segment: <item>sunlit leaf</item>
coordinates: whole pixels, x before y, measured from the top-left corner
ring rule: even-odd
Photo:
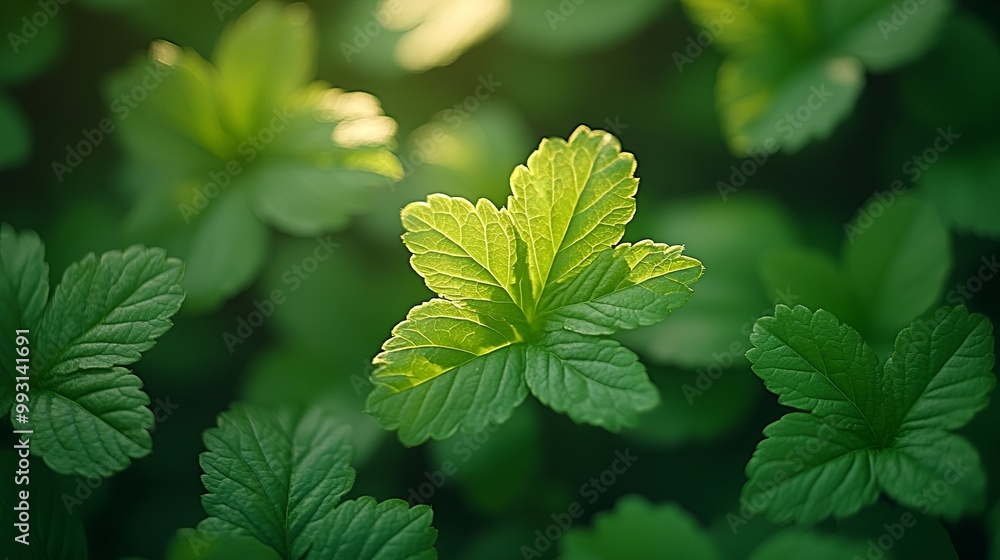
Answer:
[[[475,432],[505,421],[530,391],[544,403],[578,421],[617,430],[637,424],[638,414],[657,405],[658,395],[634,353],[614,341],[598,337],[662,321],[689,299],[703,268],[697,260],[681,255],[681,248],[646,241],[616,246],[634,212],[637,183],[634,157],[622,153],[614,136],[580,126],[568,140],[549,138],[511,176],[512,194],[505,209],[481,199],[475,206],[466,200],[436,194],[403,209],[404,242],[412,254],[411,264],[432,291],[441,296],[414,308],[374,360],[376,388],[367,401],[369,409],[388,429],[398,429],[401,441],[412,446],[430,438],[445,439],[459,430]]]

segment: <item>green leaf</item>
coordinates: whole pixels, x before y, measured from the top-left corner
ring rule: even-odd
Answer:
[[[273,550],[252,537],[243,537],[228,535],[221,535],[190,529],[181,529],[175,536],[168,548],[166,560],[243,560],[247,559],[262,560],[281,560],[282,557]]]
[[[526,262],[528,278],[522,281],[530,283],[533,302],[542,302],[555,286],[572,278],[603,249],[613,246],[624,234],[626,224],[634,215],[638,179],[633,176],[636,165],[633,155],[620,152],[620,144],[612,135],[580,126],[567,141],[554,138],[544,139],[537,150],[529,156],[527,166],[518,166],[511,176],[512,195],[508,202],[509,213],[518,232],[527,243]]]
[[[721,555],[710,537],[693,516],[676,504],[670,503],[654,506],[640,496],[631,495],[622,498],[618,501],[613,512],[597,514],[591,530],[574,528],[566,533],[560,544],[562,560],[609,560],[621,558],[640,560],[648,559],[681,558],[688,560],[719,560]]]
[[[136,362],[172,324],[169,318],[178,311],[185,295],[179,284],[185,268],[179,260],[167,257],[162,249],[134,246],[125,250],[104,253],[99,259],[92,254],[67,268],[39,324],[39,350],[41,362],[36,362],[36,366],[52,377],[91,368],[107,368]]]
[[[185,262],[188,269],[185,280],[189,305],[196,310],[206,310],[218,307],[226,296],[244,290],[259,272],[266,258],[269,244],[267,228],[252,214],[247,195],[243,192],[234,192],[229,196],[218,199],[206,210],[204,216],[191,225],[182,243],[181,253],[187,255]]]
[[[986,237],[1000,238],[1000,220],[995,219],[1000,212],[1000,191],[994,187],[1000,180],[1000,163],[995,156],[1000,145],[989,145],[945,155],[923,175],[920,183],[944,221],[956,230]]]
[[[683,239],[687,248],[704,262],[710,262],[712,273],[698,281],[699,295],[675,312],[671,319],[650,327],[620,334],[623,343],[639,350],[644,359],[652,362],[675,364],[689,369],[719,367],[720,357],[731,356],[740,369],[749,369],[749,363],[742,356],[749,347],[747,336],[754,320],[770,311],[776,303],[795,304],[799,293],[788,283],[767,286],[758,280],[760,264],[768,253],[792,246],[795,242],[795,229],[787,211],[773,201],[742,192],[740,196],[723,199],[715,194],[698,199],[674,201],[650,212],[640,213],[630,227],[636,229],[629,235],[668,239]]]
[[[170,319],[178,310],[185,295],[179,284],[185,267],[179,260],[168,258],[163,250],[134,246],[122,251],[110,251],[99,258],[92,254],[68,267],[48,303],[48,266],[44,260],[44,248],[33,231],[18,235],[9,225],[0,225],[0,280],[5,328],[28,328],[31,388],[27,412],[10,411],[15,428],[33,429],[34,449],[54,471],[89,476],[108,476],[127,467],[132,459],[143,457],[153,448],[148,430],[155,424],[140,379],[122,367],[136,362],[172,324]],[[0,394],[5,414],[12,395],[9,389]],[[10,354],[10,368],[14,364],[13,347],[4,346],[4,354]],[[9,374],[23,375],[11,368]]]
[[[81,369],[66,376],[55,376],[43,379],[39,389],[35,391],[30,424],[34,430],[34,449],[45,458],[47,464],[56,472],[106,476],[125,469],[133,458],[140,458],[152,452],[152,441],[149,431],[154,425],[154,415],[147,407],[150,398],[142,391],[142,381],[123,368]]]
[[[920,197],[905,195],[895,199],[882,215],[876,215],[881,203],[877,200],[871,201],[860,216],[848,226],[848,242],[844,248],[843,260],[845,273],[855,288],[860,303],[866,311],[866,330],[881,338],[888,339],[939,300],[952,262],[949,237],[934,208]]]
[[[268,224],[293,235],[310,236],[346,226],[349,217],[364,210],[377,191],[402,177],[401,165],[392,152],[397,123],[385,115],[376,97],[360,92],[346,92],[319,81],[310,81],[316,70],[317,35],[308,7],[265,0],[253,6],[222,33],[209,64],[195,51],[158,40],[151,45],[148,56],[111,77],[105,94],[115,115],[127,157],[125,177],[136,203],[129,220],[138,236],[171,247],[189,264],[188,287],[193,308],[210,310],[249,285],[262,268],[268,248]],[[133,103],[132,94],[143,90],[144,103]]]
[[[792,249],[778,250],[765,254],[760,263],[761,275],[765,285],[769,287],[771,291],[784,289],[796,295],[796,303],[815,309],[821,308],[831,312],[843,321],[850,324],[858,323],[864,315],[853,287],[838,263],[829,255],[822,252],[796,248]]]
[[[46,69],[59,55],[66,37],[67,11],[63,5],[43,7],[36,4],[8,3],[0,6],[0,20],[5,22],[7,47],[0,51],[0,84],[7,85],[22,84]],[[46,16],[44,25],[38,25],[39,17],[35,15],[42,8]],[[5,125],[2,130],[8,131]]]
[[[305,4],[295,4],[287,7],[277,2],[265,1],[259,3],[239,19],[238,23],[225,28],[213,53],[213,62],[218,70],[217,93],[220,104],[221,120],[239,137],[255,134],[261,123],[270,118],[274,109],[286,104],[289,98],[315,74],[317,40],[315,28],[310,23],[312,15]]]
[[[480,199],[475,206],[465,199],[433,194],[424,202],[410,204],[403,212],[402,220],[406,231],[402,239],[412,254],[411,265],[424,278],[428,288],[446,298],[484,302],[502,315],[523,316],[521,309],[522,296],[520,284],[516,284],[515,265],[518,259],[517,235],[507,209],[499,210],[488,200]]]
[[[469,432],[479,431],[490,425],[503,423],[527,395],[528,390],[523,377],[525,368],[525,344],[516,342],[516,335],[509,326],[484,314],[476,313],[473,308],[445,300],[434,299],[411,310],[406,321],[396,326],[391,339],[384,344],[383,351],[374,359],[376,369],[372,376],[379,381],[368,399],[368,411],[377,417],[386,429],[399,429],[399,438],[403,443],[417,444],[429,438],[444,439],[454,434],[460,427]]]
[[[528,406],[503,425],[473,434],[464,434],[447,441],[432,441],[429,445],[431,464],[440,465],[439,471],[449,476],[447,486],[453,486],[462,495],[464,503],[480,512],[493,515],[517,510],[524,501],[534,496],[533,481],[538,474],[544,452],[544,430],[536,407]],[[417,487],[409,497],[412,501],[434,500],[434,494],[428,495],[425,488]]]
[[[571,53],[591,52],[608,48],[636,33],[658,17],[671,3],[664,0],[639,0],[627,3],[618,3],[611,0],[590,0],[585,4],[566,5],[555,2],[536,2],[529,0],[512,0],[510,20],[501,32],[501,37],[511,44],[548,54],[563,55]]]
[[[548,139],[511,176],[512,193],[507,208],[498,208],[484,198],[477,203],[437,194],[403,208],[404,243],[412,254],[411,264],[438,297],[413,309],[375,358],[371,377],[377,386],[369,397],[368,408],[387,429],[398,429],[400,441],[413,446],[429,438],[444,439],[461,430],[472,433],[505,422],[530,389],[542,402],[580,422],[603,426],[612,431],[637,424],[638,414],[658,404],[658,394],[635,355],[616,342],[597,337],[662,321],[692,296],[690,285],[702,275],[701,263],[681,254],[683,248],[647,241],[616,246],[635,210],[635,162],[610,134],[580,126],[568,140]]]
[[[6,95],[0,90],[0,127],[5,133],[0,143],[0,169],[20,166],[26,163],[30,155],[32,139],[31,129],[20,108]]]
[[[549,329],[564,329],[591,335],[608,335],[623,329],[631,329],[661,322],[690,299],[693,292],[689,286],[701,276],[702,264],[693,258],[680,255],[684,247],[659,244],[646,240],[633,245],[625,243],[599,253],[592,263],[572,280],[560,286],[543,306]]]
[[[893,354],[883,366],[857,332],[826,311],[777,306],[774,317],[764,317],[755,324],[748,356],[755,372],[782,403],[805,412],[790,413],[768,427],[746,469],[748,481],[743,491],[744,498],[773,520],[811,524],[831,516],[843,519],[875,501],[882,490],[904,505],[956,520],[962,513],[982,507],[985,479],[976,450],[963,438],[948,431],[963,427],[977,411],[985,407],[994,384],[992,326],[984,316],[969,313],[962,307],[929,312],[899,334]],[[928,498],[938,483],[946,485],[947,493]]]
[[[635,354],[613,340],[582,335],[566,331],[554,331],[527,348],[525,379],[530,390],[539,400],[558,412],[567,413],[575,422],[593,424],[617,432],[623,427],[638,425],[638,414],[651,409],[659,403],[658,393]]]
[[[0,315],[0,326],[3,332],[13,336],[16,330],[29,330],[28,337],[37,343],[37,326],[48,298],[48,266],[45,260],[45,249],[35,232],[29,230],[19,234],[8,224],[2,223],[0,227],[0,302],[2,308]],[[5,414],[9,408],[13,397],[13,378],[19,375],[15,368],[17,355],[13,344],[5,344],[0,347],[0,357],[4,362],[3,368],[8,376],[0,386],[0,413]],[[29,351],[35,350],[29,345]]]
[[[324,525],[321,535],[317,538],[315,551],[327,551],[321,554],[317,552],[314,557],[333,560],[399,559],[416,560],[428,560],[438,558],[433,546],[438,532],[431,527],[432,513],[429,507],[422,506],[410,507],[404,500],[394,499],[378,502],[372,497],[365,496],[356,500],[347,501],[339,505]]]
[[[619,500],[613,512],[597,514],[591,530],[575,528],[569,530],[561,542],[561,559],[566,560],[658,559],[675,558],[689,560],[716,560],[724,557],[718,546],[692,515],[676,504],[670,503],[653,506],[640,496],[630,495]],[[763,542],[754,551],[744,550],[740,557],[755,560],[772,560],[809,557],[819,560],[835,560],[865,556],[866,550],[859,540],[790,528],[777,533]],[[879,550],[880,558],[886,555]]]
[[[906,14],[891,0],[861,0],[847,4],[830,0],[808,3],[781,0],[770,2],[749,2],[725,0],[683,0],[692,21],[706,27],[704,32],[726,57],[719,71],[716,89],[716,98],[729,147],[738,157],[763,150],[772,152],[778,148],[790,153],[799,150],[814,138],[825,138],[850,111],[864,84],[864,71],[883,72],[918,58],[932,43],[949,9],[948,0],[930,0],[920,5],[914,14]],[[678,53],[675,60],[679,67],[697,62]]]
[[[859,330],[879,354],[887,354],[897,333],[936,302],[942,293],[952,262],[949,238],[934,207],[918,194],[897,194],[888,192],[876,195],[858,211],[854,220],[844,226],[846,238],[839,263],[826,253],[801,249],[774,250],[764,255],[760,263],[761,278],[771,290],[782,290],[795,295],[794,302],[813,309],[825,309]]]
[[[204,437],[207,450],[199,460],[205,472],[202,479],[208,492],[202,499],[208,518],[197,527],[201,533],[226,537],[251,537],[287,559],[328,558],[437,558],[433,548],[437,531],[430,527],[431,513],[426,506],[409,507],[401,499],[377,503],[370,497],[339,503],[354,482],[355,472],[349,465],[353,454],[348,432],[318,407],[302,410],[237,405],[219,416],[218,427],[207,430]]]
[[[750,560],[783,560],[789,558],[807,557],[813,560],[839,560],[858,557],[865,558],[868,550],[863,545],[840,538],[795,530],[786,530],[769,539],[758,547],[750,557]]]

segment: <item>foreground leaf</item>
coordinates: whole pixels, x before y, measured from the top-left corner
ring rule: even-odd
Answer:
[[[410,507],[400,499],[377,503],[370,496],[341,503],[341,499],[354,483],[355,475],[350,463],[353,453],[347,429],[337,426],[333,418],[317,406],[306,411],[237,405],[219,417],[219,426],[205,432],[206,451],[200,461],[205,473],[202,480],[208,492],[202,499],[204,508],[209,517],[199,524],[198,531],[203,535],[252,538],[286,559],[354,559],[437,558],[433,546],[437,533],[430,525],[432,512],[425,506]]]
[[[143,457],[153,449],[148,431],[155,423],[140,379],[121,367],[136,362],[171,325],[170,318],[177,312],[185,295],[180,285],[184,267],[179,260],[167,258],[163,250],[135,246],[122,251],[111,251],[98,258],[92,254],[68,267],[48,303],[48,267],[44,260],[44,248],[31,231],[19,235],[4,223],[0,267],[0,299],[5,310],[4,321],[17,321],[8,327],[28,330],[30,393],[27,412],[10,411],[16,429],[33,429],[34,448],[55,472],[88,476],[108,476],[127,467],[132,459]],[[0,404],[9,405],[10,394],[0,393]],[[14,377],[25,374],[12,368],[6,372]],[[9,363],[14,364],[12,347]]]
[[[372,379],[377,386],[368,399],[368,409],[388,429],[398,429],[401,442],[413,446],[429,438],[444,439],[461,430],[472,433],[506,421],[530,390],[538,399],[575,420],[615,430],[638,424],[638,414],[657,406],[658,394],[633,352],[602,336],[663,321],[693,295],[690,285],[702,275],[700,262],[682,255],[682,247],[649,242],[618,244],[635,210],[635,162],[610,134],[580,126],[567,141],[548,138],[511,177],[512,194],[505,209],[483,199],[474,205],[464,199],[435,194],[403,209],[404,242],[412,254],[411,263],[430,289],[442,297],[413,308],[375,358]]]
[[[949,432],[963,426],[988,403],[988,394],[995,385],[992,326],[984,316],[969,313],[963,308],[942,308],[923,316],[899,334],[893,354],[883,366],[858,333],[826,311],[777,306],[774,317],[764,317],[755,324],[748,355],[757,374],[782,403],[805,412],[790,413],[768,427],[746,469],[748,481],[743,490],[744,498],[776,522],[795,520],[809,525],[831,516],[843,519],[875,501],[883,491],[903,505],[952,520],[964,513],[982,507],[985,478],[976,450],[962,437]],[[947,493],[928,498],[926,493],[946,482]]]

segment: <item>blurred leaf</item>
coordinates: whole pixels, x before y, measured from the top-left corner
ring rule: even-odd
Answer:
[[[3,488],[0,492],[0,535],[11,560],[88,560],[88,548],[83,524],[77,515],[71,513],[64,502],[66,486],[60,478],[42,465],[30,465],[30,483],[24,476],[24,483],[17,482],[18,456],[11,450],[5,449],[0,452],[0,465],[10,476],[4,478]],[[28,531],[24,532],[16,525],[24,521],[18,517],[22,511],[29,514]],[[13,540],[23,534],[28,546]],[[28,492],[27,500],[21,500],[20,492]]]
[[[621,334],[622,341],[640,349],[645,357],[655,362],[676,364],[688,368],[702,367],[717,363],[727,354],[735,354],[740,368],[750,366],[741,355],[748,349],[747,336],[755,319],[769,311],[775,303],[795,304],[797,293],[787,284],[766,289],[757,279],[760,259],[768,251],[791,246],[796,240],[795,229],[785,210],[769,199],[741,196],[727,200],[714,197],[673,202],[637,218],[635,224],[637,235],[672,241],[683,240],[687,249],[698,256],[710,272],[699,281],[698,294],[666,322]]]
[[[179,252],[189,263],[188,285],[193,308],[208,310],[247,286],[258,273],[266,255],[266,233],[261,220],[293,235],[312,235],[345,225],[349,216],[365,208],[377,187],[401,178],[400,164],[391,153],[397,123],[384,115],[375,97],[361,92],[348,93],[321,82],[307,82],[315,70],[315,32],[308,9],[302,4],[286,6],[267,0],[256,4],[221,36],[210,65],[194,51],[156,40],[150,48],[149,61],[141,61],[110,79],[106,92],[121,129],[120,137],[129,156],[124,179],[135,184],[136,204],[131,222],[141,237],[163,242],[172,238]]]
[[[883,365],[857,332],[826,311],[777,306],[774,317],[764,317],[755,324],[749,356],[755,372],[782,404],[803,411],[790,413],[765,428],[764,437],[747,465],[743,499],[774,522],[794,521],[809,525],[830,517],[844,518],[875,502],[883,491],[902,504],[953,520],[965,512],[982,507],[985,479],[978,453],[966,439],[950,432],[966,425],[975,413],[987,406],[989,393],[995,385],[992,325],[983,315],[971,314],[963,307],[929,312],[899,334],[893,354]],[[938,482],[946,488],[943,493],[936,490]]]
[[[387,200],[361,218],[365,231],[378,240],[397,245],[399,237],[404,232],[399,219],[399,209],[412,201],[422,199],[433,193],[440,193],[475,200],[486,198],[497,205],[503,205],[508,194],[510,170],[524,159],[524,146],[530,142],[527,124],[523,115],[511,105],[499,101],[483,102],[475,112],[463,113],[450,109],[441,112],[430,122],[419,127],[408,137],[400,157],[406,177],[385,195]]]
[[[695,371],[662,371],[650,376],[660,392],[661,404],[641,417],[638,426],[625,432],[629,436],[656,447],[673,447],[692,442],[711,442],[729,434],[740,427],[754,407],[759,397],[755,380],[743,367],[733,370],[733,364],[742,362],[747,345],[740,345],[738,353],[726,353],[723,362]]]
[[[951,252],[949,238],[934,208],[921,198],[914,195],[905,195],[885,204],[874,198],[856,219],[846,229],[848,242],[844,247],[843,259],[845,272],[854,287],[867,316],[864,329],[878,340],[890,340],[896,332],[939,300],[951,266]],[[884,214],[879,215],[879,208],[884,209]]]
[[[725,134],[732,152],[739,156],[780,149],[790,153],[796,152],[814,138],[825,138],[850,111],[863,86],[865,69],[877,72],[886,71],[917,58],[930,46],[949,8],[948,0],[928,0],[909,13],[890,0],[854,0],[847,3],[830,0],[812,3],[777,0],[763,3],[744,0],[684,0],[692,21],[704,27],[694,47],[715,44],[727,57],[719,71],[716,94]]]
[[[0,2],[0,21],[4,24],[5,38],[10,48],[0,49],[0,85],[13,85],[22,83],[34,77],[52,63],[61,51],[65,33],[65,21],[67,17],[64,3],[56,2],[51,4],[36,2]],[[2,130],[8,130],[5,125]]]
[[[433,68],[451,64],[469,48],[491,36],[506,22],[510,12],[510,0],[428,0],[417,2],[408,2],[404,0],[366,0],[354,3],[332,23],[328,38],[331,43],[327,49],[337,51],[347,64],[352,64],[365,72],[391,75],[401,72],[423,72]]]
[[[842,265],[824,253],[799,249],[775,250],[765,255],[761,262],[761,277],[770,290],[785,290],[795,295],[794,302],[810,308],[828,310],[867,336],[874,349],[881,355],[889,348],[898,331],[940,299],[951,265],[951,253],[949,237],[933,207],[916,194],[897,194],[887,191],[874,196],[844,228],[847,238],[843,248]]]
[[[495,513],[524,503],[526,490],[539,465],[542,453],[541,426],[538,417],[530,406],[524,412],[513,416],[503,426],[491,427],[474,434],[464,434],[446,442],[431,442],[429,455],[433,458],[432,469],[435,476],[443,474],[460,483],[460,491],[467,496],[472,505],[488,513]]]
[[[671,2],[667,0],[636,0],[624,3],[607,0],[570,1],[566,0],[512,0],[512,10],[510,20],[501,33],[505,41],[520,48],[525,48],[560,55],[603,49],[623,40],[655,20]]]
[[[0,130],[5,131],[0,142],[0,169],[20,166],[27,162],[30,155],[32,138],[30,127],[21,110],[7,95],[0,91]]]
[[[235,191],[216,201],[206,210],[204,215],[185,230],[181,230],[174,243],[167,245],[177,253],[186,255],[187,272],[185,281],[189,310],[201,310],[210,309],[220,304],[227,295],[237,293],[250,285],[262,266],[266,257],[269,241],[267,228],[257,220],[248,206],[248,196],[245,191]]]
[[[191,529],[181,529],[169,545],[166,556],[166,560],[281,560],[282,556],[269,547],[254,538],[229,535],[219,535]]]
[[[953,126],[963,134],[979,129],[988,134],[996,132],[994,124],[1000,116],[1000,106],[995,102],[1000,95],[1000,48],[995,31],[978,18],[961,10],[946,22],[936,46],[923,58],[914,64],[901,68],[896,78],[898,96],[907,116],[919,119],[923,126],[932,129],[945,125]]]
[[[885,559],[933,558],[944,560],[958,560],[948,532],[942,524],[919,513],[878,501],[873,506],[864,509],[850,518],[839,520],[837,524],[841,532],[865,543],[868,548],[861,554],[861,558],[870,558],[885,550]]]
[[[560,558],[564,560],[613,560],[624,558],[635,560],[677,558],[688,560],[717,560],[721,557],[713,542],[693,517],[679,506],[672,503],[654,506],[640,496],[630,495],[620,499],[612,512],[597,514],[590,530],[575,528],[566,533],[560,543],[561,549]]]
[[[863,557],[866,552],[864,545],[834,537],[820,535],[799,530],[787,530],[773,537],[761,545],[748,560],[780,560],[807,557],[813,560],[841,560],[849,558]]]
[[[432,512],[425,506],[408,507],[401,499],[377,503],[369,497],[339,502],[354,484],[355,474],[350,465],[353,452],[348,440],[348,429],[337,426],[333,418],[318,408],[304,410],[236,405],[219,416],[218,427],[206,430],[204,438],[207,450],[199,460],[205,472],[202,479],[208,492],[202,499],[208,517],[197,526],[200,532],[212,535],[253,537],[287,560],[309,558],[336,559],[415,558],[426,559],[437,558],[433,546],[438,532],[430,526]]]
[[[772,289],[777,290],[783,287],[796,294],[798,303],[814,309],[826,309],[848,324],[857,324],[862,316],[856,294],[846,275],[832,257],[822,252],[799,249],[787,249],[766,254],[761,261],[761,272],[764,283]]]
[[[973,149],[959,150],[944,156],[926,171],[920,183],[943,220],[956,230],[987,237],[1000,238],[1000,166],[1000,159],[996,158],[1000,150],[1000,144],[992,144]]]
[[[254,134],[261,124],[272,117],[274,109],[283,106],[316,72],[315,54],[317,46],[316,32],[310,21],[311,13],[306,5],[300,3],[287,6],[273,2],[261,2],[245,17],[240,18],[238,25],[227,27],[213,52],[213,61],[218,70],[215,85],[216,96],[219,102],[220,122],[238,138]]]

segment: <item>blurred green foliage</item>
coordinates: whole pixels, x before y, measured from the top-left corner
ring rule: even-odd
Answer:
[[[829,308],[886,356],[897,331],[930,306],[961,305],[1000,321],[1000,166],[1000,39],[1000,6],[984,0],[868,0],[795,2],[788,0],[420,0],[358,0],[284,5],[274,0],[59,0],[4,3],[0,10],[0,125],[1,221],[44,239],[51,285],[81,256],[144,243],[187,261],[187,300],[172,329],[132,367],[151,403],[153,453],[104,480],[53,474],[39,457],[32,462],[32,526],[59,558],[191,558],[192,528],[201,520],[203,434],[237,400],[265,406],[316,406],[349,430],[359,477],[346,499],[368,496],[432,505],[439,557],[478,560],[519,558],[554,526],[544,558],[632,557],[657,546],[679,555],[682,541],[709,558],[773,558],[840,553],[906,558],[997,558],[1000,513],[934,520],[883,499],[853,516],[808,527],[783,527],[741,512],[745,467],[765,427],[784,413],[744,359],[753,323],[780,303]],[[409,266],[399,210],[434,193],[505,203],[511,173],[544,137],[564,137],[581,124],[611,132],[639,162],[638,210],[625,241],[649,238],[686,246],[707,268],[693,299],[664,323],[617,336],[645,362],[662,402],[619,435],[581,424],[529,402],[501,428],[406,449],[364,412],[373,357],[407,309],[432,296]],[[982,453],[986,504],[998,504],[997,399],[959,432]],[[258,542],[221,536],[199,558],[268,558]],[[238,146],[269,127],[280,104],[292,117],[250,163]],[[6,517],[12,513],[9,479],[0,499]],[[365,128],[348,122],[371,123],[371,142],[356,142]],[[209,201],[207,184],[228,180]],[[618,453],[639,458],[622,471]],[[905,514],[916,523],[896,539]],[[12,523],[4,517],[4,553]]]

